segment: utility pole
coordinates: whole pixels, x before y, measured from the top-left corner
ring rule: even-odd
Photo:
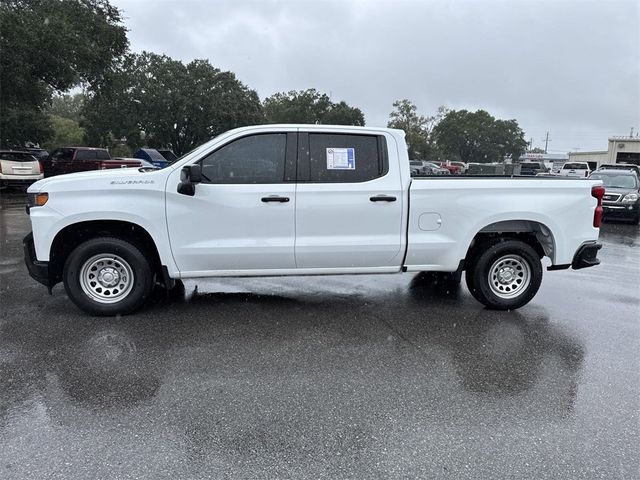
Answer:
[[[545,148],[544,153],[547,154],[548,145],[549,139],[549,132],[546,132],[545,144]]]
[[[529,149],[530,151],[533,150],[533,139],[531,136],[529,144]]]

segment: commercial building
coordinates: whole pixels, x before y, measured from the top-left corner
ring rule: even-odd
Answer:
[[[568,161],[573,162],[588,162],[593,170],[603,164],[624,163],[628,163],[640,165],[640,137],[636,136],[632,137],[628,136],[622,137],[610,137],[608,140],[608,147],[607,151],[573,152],[568,153]]]

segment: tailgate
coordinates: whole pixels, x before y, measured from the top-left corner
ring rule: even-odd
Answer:
[[[39,162],[35,161],[29,161],[23,162],[17,161],[1,160],[2,168],[2,173],[10,175],[29,175],[36,174],[36,175],[40,173],[40,167]]]

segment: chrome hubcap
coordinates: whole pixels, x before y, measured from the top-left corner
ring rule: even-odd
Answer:
[[[495,261],[489,270],[488,281],[491,291],[497,296],[504,299],[513,298],[521,294],[529,286],[531,279],[531,270],[529,265],[521,256],[512,254],[500,258]]]
[[[85,262],[80,271],[80,284],[84,292],[92,299],[100,303],[109,304],[118,302],[127,296],[132,290],[134,283],[134,277],[133,272],[129,264],[122,258],[116,255],[108,254],[101,254],[92,257]]]

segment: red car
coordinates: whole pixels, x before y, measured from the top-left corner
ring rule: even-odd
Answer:
[[[42,162],[44,167],[44,173],[46,177],[69,173],[93,170],[100,170],[118,168],[141,167],[143,163],[138,160],[132,160],[112,159],[109,153],[106,149],[87,147],[66,147],[53,150],[47,159]]]
[[[430,162],[437,165],[442,168],[447,169],[452,174],[461,174],[464,172],[463,171],[462,167],[455,165],[451,165],[444,162],[434,161],[435,162]]]

